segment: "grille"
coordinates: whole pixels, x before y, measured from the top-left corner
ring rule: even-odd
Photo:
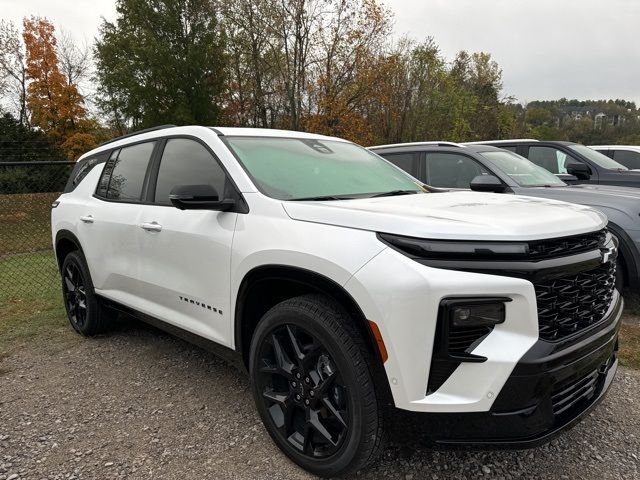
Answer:
[[[599,231],[586,234],[547,240],[535,241],[529,242],[529,255],[531,260],[536,260],[576,254],[597,249],[605,245],[608,230],[604,229]]]
[[[595,269],[534,284],[537,302],[540,338],[547,340],[558,340],[576,333],[601,321],[609,308],[612,300],[615,286],[615,262],[610,262]]]
[[[560,415],[582,400],[591,398],[595,393],[599,376],[598,370],[594,370],[593,372],[578,380],[555,391],[552,395],[552,405],[554,415]]]

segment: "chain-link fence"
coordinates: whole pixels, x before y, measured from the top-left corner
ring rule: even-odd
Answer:
[[[0,291],[14,295],[28,295],[36,289],[50,286],[52,282],[58,283],[58,274],[53,255],[50,225],[51,204],[61,193],[75,162],[57,161],[14,161],[12,162],[0,162]]]

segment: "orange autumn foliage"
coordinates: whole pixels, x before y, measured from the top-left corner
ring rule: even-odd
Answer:
[[[32,116],[32,124],[39,128],[54,140],[62,149],[70,160],[77,158],[82,151],[94,147],[96,143],[95,138],[90,132],[92,125],[87,116],[83,99],[75,85],[69,84],[59,68],[59,63],[56,51],[56,40],[52,23],[39,17],[24,18],[23,40],[26,48],[26,73],[29,84],[27,88],[27,104]]]

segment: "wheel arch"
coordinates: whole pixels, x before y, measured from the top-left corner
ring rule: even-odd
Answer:
[[[302,268],[283,265],[263,265],[252,269],[245,275],[239,287],[235,305],[234,328],[235,349],[242,355],[245,366],[248,365],[248,359],[251,340],[258,322],[269,309],[284,300],[309,293],[318,293],[328,296],[343,306],[354,320],[357,328],[364,340],[367,347],[375,360],[374,375],[382,374],[386,377],[381,357],[374,337],[367,320],[361,308],[345,288],[333,280],[321,274]]]
[[[67,255],[73,251],[78,251],[82,252],[82,248],[79,240],[73,233],[68,230],[61,230],[56,233],[54,249],[56,259],[59,270],[62,266],[62,262]]]

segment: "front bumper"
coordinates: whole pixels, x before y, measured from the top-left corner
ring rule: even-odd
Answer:
[[[521,359],[488,412],[457,413],[453,414],[439,413],[421,414],[402,412],[410,422],[400,422],[423,431],[426,441],[442,445],[472,446],[486,448],[530,448],[549,441],[561,432],[575,424],[600,402],[610,387],[617,368],[618,333],[623,304],[621,297],[616,295],[616,300],[607,318],[596,331],[590,332],[569,346],[539,340]]]

